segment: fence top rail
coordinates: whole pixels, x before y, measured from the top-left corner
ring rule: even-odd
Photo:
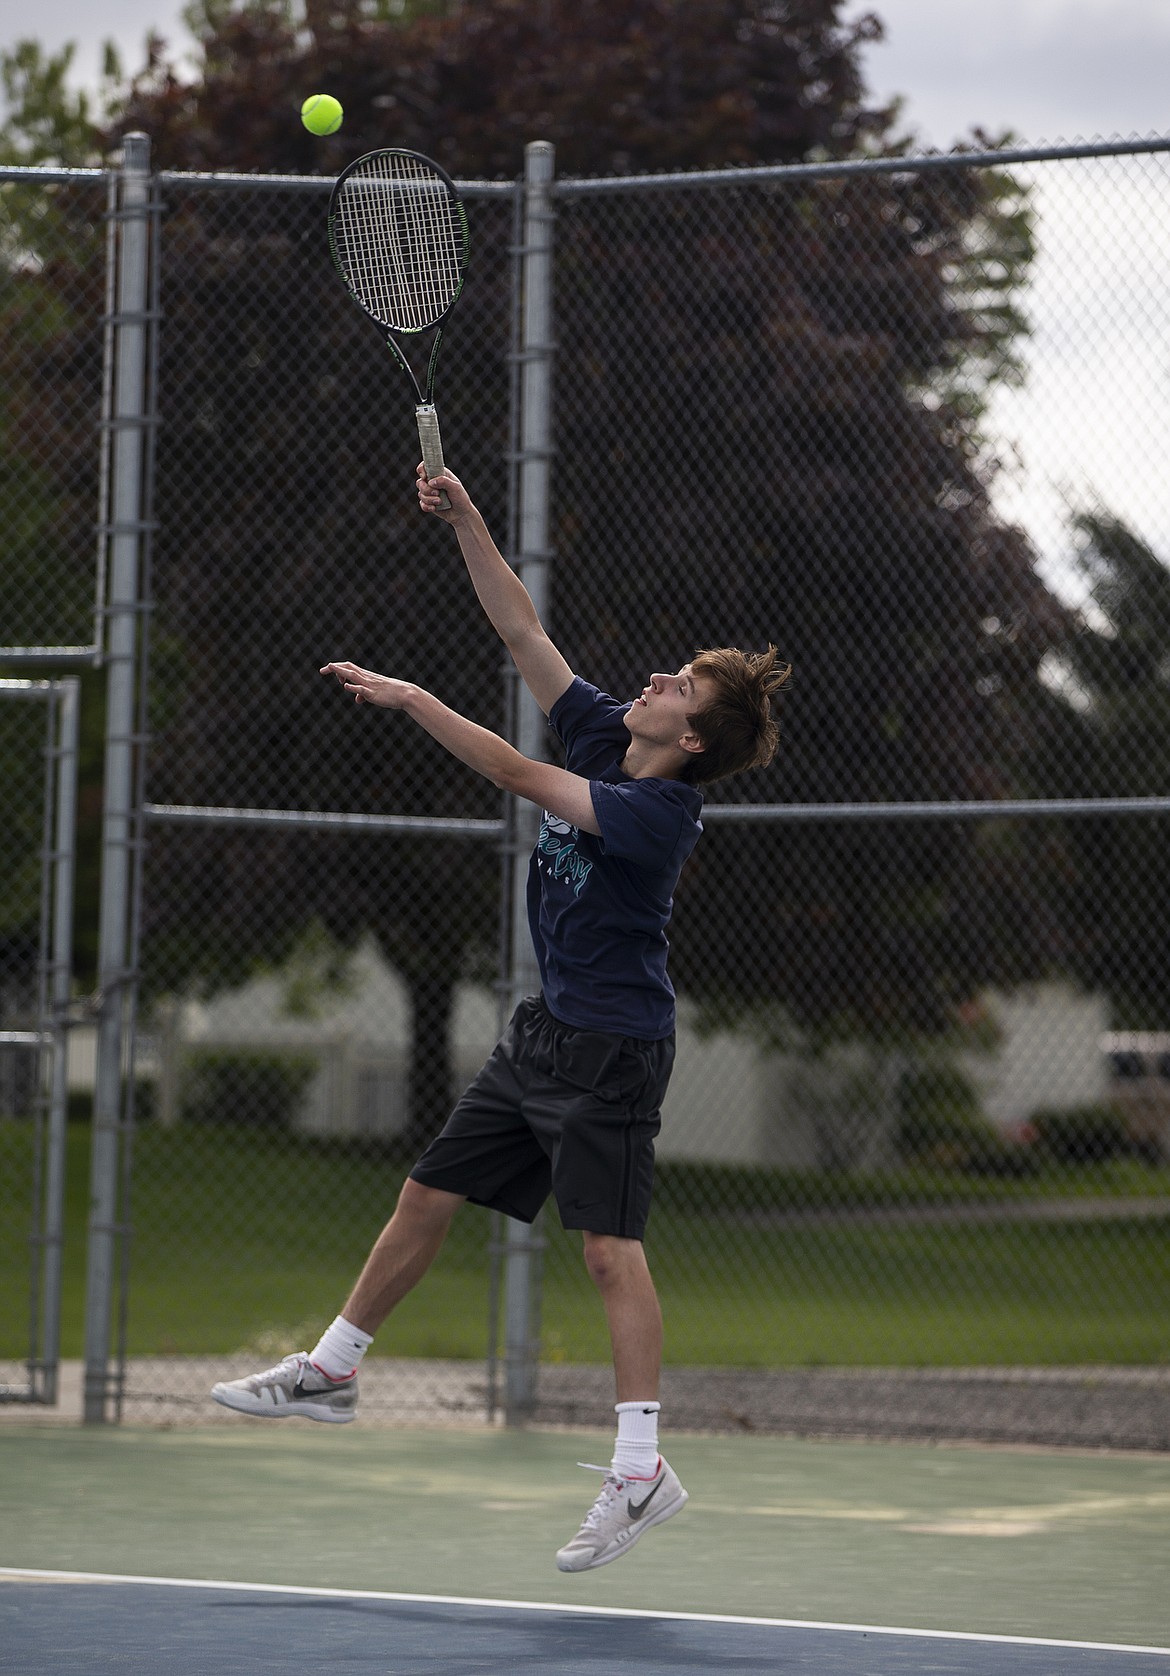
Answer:
[[[159,170],[155,178],[161,186],[195,186],[246,189],[261,188],[322,193],[332,190],[336,177],[330,175],[306,176],[275,174],[183,171],[177,170]],[[520,188],[519,181],[460,180],[456,184],[462,197],[513,198]]]
[[[50,679],[1,678],[0,683],[0,698],[19,698],[41,699],[54,697],[60,689],[61,683]]]
[[[632,192],[650,188],[715,189],[735,185],[888,173],[906,174],[966,167],[994,167],[1034,162],[1170,152],[1170,134],[1037,145],[998,149],[940,152],[665,173],[599,177],[559,177],[552,186],[557,196],[570,197]],[[232,189],[268,189],[320,193],[333,189],[335,176],[162,170],[154,176],[162,186],[193,186]],[[0,182],[59,183],[106,180],[118,172],[116,166],[72,167],[34,165],[1,165]],[[515,195],[522,185],[518,179],[499,181],[474,179],[457,181],[459,192],[467,197],[499,198]]]
[[[675,189],[707,189],[739,184],[759,184],[874,174],[910,174],[967,167],[1000,167],[1031,162],[1170,152],[1170,136],[1153,135],[1146,137],[984,150],[938,152],[829,161],[615,177],[560,177],[552,187],[558,197],[583,196],[637,191],[653,187]]]
[[[149,820],[169,824],[202,824],[240,827],[280,826],[313,830],[399,832],[411,835],[429,835],[471,839],[501,837],[505,831],[502,819],[374,814],[355,812],[316,811],[146,803],[143,811]]]
[[[79,167],[73,168],[38,165],[0,165],[0,184],[23,182],[36,184],[63,183],[82,181],[108,181],[112,175],[116,175],[117,169],[110,167]]]
[[[1116,816],[1128,814],[1170,815],[1170,797],[1152,796],[1144,797],[1049,799],[1007,799],[992,801],[969,801],[783,804],[779,803],[705,804],[702,814],[703,821],[749,822],[754,821],[797,822],[880,821],[884,820],[1025,818],[1049,816]]]
[[[1170,797],[1141,797],[940,802],[784,804],[780,803],[708,804],[703,809],[703,822],[786,822],[930,819],[970,819],[1141,814],[1170,815]],[[147,803],[143,809],[149,820],[169,824],[201,824],[231,826],[280,826],[322,830],[382,831],[474,838],[501,837],[505,823],[495,819],[162,804]]]
[[[324,192],[332,189],[336,177],[329,175],[304,175],[161,170],[155,173],[156,182],[165,186],[186,185],[243,189],[264,188],[293,191]],[[108,181],[119,174],[118,166],[113,164],[100,167],[69,167],[38,165],[0,165],[0,183],[59,184],[86,181]],[[519,181],[464,180],[457,183],[460,193],[467,197],[506,197],[515,195],[519,188]]]
[[[29,664],[51,664],[64,667],[97,665],[101,649],[97,645],[85,646],[28,646],[18,647],[0,646],[0,665]]]

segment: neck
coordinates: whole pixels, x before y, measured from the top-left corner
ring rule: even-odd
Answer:
[[[629,777],[635,779],[653,777],[683,780],[683,771],[687,760],[686,753],[674,746],[654,746],[634,738],[630,744],[621,763],[622,771]]]

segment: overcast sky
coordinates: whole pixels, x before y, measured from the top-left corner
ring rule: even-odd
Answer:
[[[850,0],[847,16],[873,10],[886,25],[886,41],[869,52],[866,61],[870,88],[880,96],[905,95],[905,120],[931,144],[945,148],[975,125],[1014,129],[1024,140],[1035,141],[1168,132],[1170,125],[1170,0],[875,0],[872,5]]]
[[[1032,141],[1167,132],[1170,123],[1170,0],[847,0],[846,16],[874,10],[886,25],[887,42],[869,51],[865,60],[871,89],[880,96],[905,95],[905,120],[931,145],[945,148],[980,123],[994,130],[1010,127]],[[28,13],[6,4],[0,38],[5,45],[30,32],[52,49],[71,39],[79,45],[78,68],[83,80],[96,76],[102,40],[114,37],[129,68],[141,63],[143,38],[152,26],[176,44],[186,42],[181,0],[40,0]]]

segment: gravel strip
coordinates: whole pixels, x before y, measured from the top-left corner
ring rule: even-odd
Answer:
[[[1017,1369],[736,1369],[668,1367],[663,1378],[664,1424],[675,1430],[790,1436],[1170,1451],[1170,1367]],[[486,1423],[487,1371],[480,1362],[373,1359],[362,1370],[361,1423],[377,1426],[472,1426]],[[255,1358],[159,1357],[130,1361],[122,1419],[129,1424],[165,1426],[239,1425],[239,1417],[209,1400],[210,1385],[257,1370]],[[595,1428],[609,1426],[613,1400],[612,1371],[606,1366],[549,1364],[541,1368],[533,1423]],[[59,1401],[54,1407],[0,1402],[0,1424],[18,1419],[78,1423],[82,1412],[82,1364],[62,1363]],[[18,1390],[26,1381],[21,1364],[0,1363],[0,1382]]]
[[[1170,1451],[1170,1368],[1003,1369],[916,1370],[832,1369],[756,1370],[671,1367],[664,1371],[662,1395],[666,1421],[674,1428],[731,1434],[747,1432],[805,1437],[969,1442]],[[579,1424],[604,1411],[613,1386],[608,1369],[546,1367],[541,1374],[537,1420]]]

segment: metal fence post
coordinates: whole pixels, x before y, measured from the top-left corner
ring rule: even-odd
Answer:
[[[133,979],[127,968],[134,777],[135,684],[139,610],[139,576],[144,514],[150,167],[150,141],[144,133],[125,135],[118,210],[118,268],[115,324],[112,472],[110,515],[111,559],[106,621],[107,707],[98,983],[100,998],[94,1102],[85,1320],[84,1420],[96,1423],[107,1419],[112,1308],[118,1239],[118,1187],[127,986]]]
[[[63,1258],[67,1104],[67,1051],[72,960],[73,898],[79,741],[79,681],[74,677],[58,680],[0,680],[0,693],[6,699],[45,701],[43,812],[36,1029],[0,1030],[0,1047],[32,1050],[35,1068],[32,1193],[29,1241],[32,1254],[29,1293],[28,1383],[24,1389],[0,1385],[0,1402],[56,1403],[58,1386]]]
[[[551,449],[552,293],[553,213],[551,195],[556,151],[550,142],[532,142],[525,149],[522,290],[517,573],[526,586],[540,618],[547,623]],[[505,1417],[508,1424],[521,1423],[535,1404],[539,1341],[538,1255],[543,1245],[538,1223],[531,1229],[505,1218],[504,1299],[505,1375]],[[537,810],[523,803],[516,811],[510,971],[512,1007],[540,985],[527,919],[527,859],[537,833]],[[538,757],[545,753],[546,719],[529,693],[521,687],[516,708],[516,746],[525,756]]]
[[[72,953],[80,712],[80,683],[75,676],[57,682],[55,821],[52,861],[54,880],[48,991],[53,1047],[48,1095],[48,1123],[41,1239],[43,1247],[41,1295],[42,1299],[40,1357],[43,1400],[51,1405],[57,1401],[60,1342],[68,1092],[67,1067],[73,961]]]

